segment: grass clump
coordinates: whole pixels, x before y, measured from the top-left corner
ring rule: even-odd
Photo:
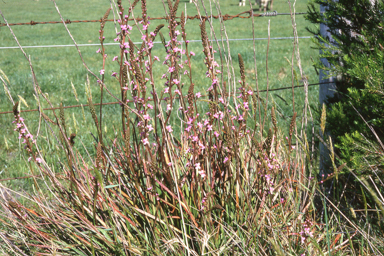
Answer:
[[[119,52],[112,58],[119,66],[111,75],[119,87],[119,94],[112,93],[105,78],[106,49],[103,44],[104,22],[100,26],[100,53],[102,57],[102,67],[98,73],[92,72],[84,61],[84,66],[97,81],[101,103],[106,94],[120,103],[118,109],[120,127],[112,138],[106,135],[104,106],[97,107],[88,84],[87,97],[90,115],[93,120],[91,153],[76,134],[69,131],[64,106],[47,114],[40,108],[41,123],[50,133],[45,139],[55,141],[57,156],[51,157],[40,151],[43,144],[47,142],[30,133],[20,111],[20,104],[8,93],[13,106],[14,126],[22,141],[25,159],[33,176],[33,194],[19,194],[25,201],[18,200],[17,193],[2,186],[0,238],[3,242],[0,247],[4,253],[15,255],[271,255],[316,255],[354,252],[378,252],[379,236],[369,237],[365,231],[352,222],[344,221],[340,224],[334,213],[338,210],[324,194],[320,186],[323,182],[316,179],[314,144],[307,139],[307,120],[312,120],[308,103],[300,116],[294,110],[285,127],[278,122],[276,105],[269,109],[268,96],[260,95],[256,76],[256,90],[248,83],[244,58],[238,53],[238,69],[241,78],[237,81],[228,46],[216,44],[209,40],[209,33],[216,34],[209,19],[201,19],[199,28],[205,69],[193,69],[194,55],[187,38],[183,12],[181,20],[176,18],[179,0],[165,2],[168,23],[154,26],[148,22],[147,2],[135,0],[127,9],[119,0],[106,13],[103,19],[113,12],[117,17]],[[52,106],[48,96],[41,91],[31,65],[36,98]],[[153,41],[159,37],[163,43],[164,59],[153,53]],[[135,45],[132,39],[132,29],[141,34],[142,44]],[[141,13],[132,24],[127,21],[139,7]],[[204,77],[204,84],[197,85],[192,72]],[[308,82],[300,67],[301,78],[308,90]],[[294,41],[294,54],[299,54],[297,37]],[[355,237],[365,241],[369,246],[359,245]],[[303,120],[302,128],[296,124],[299,117]],[[219,3],[211,2],[216,8],[220,9]]]

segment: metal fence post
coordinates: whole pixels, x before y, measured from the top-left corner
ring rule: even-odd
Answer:
[[[329,72],[324,70],[320,70],[319,77],[319,82],[324,84],[320,84],[319,89],[319,101],[321,106],[327,102],[327,98],[334,96],[336,88],[336,77],[329,77]],[[331,166],[330,153],[327,147],[320,141],[320,166],[319,175],[326,175],[331,172],[330,169]],[[329,28],[325,24],[321,23],[320,26],[320,32],[321,36],[329,39],[330,44],[335,44],[335,42],[332,38]],[[330,67],[330,64],[326,58],[321,58],[322,64],[326,67]],[[327,11],[324,5],[320,5],[320,13],[322,14]],[[330,135],[327,131],[323,136],[324,141],[327,141],[327,139]],[[320,49],[320,55],[322,52]]]

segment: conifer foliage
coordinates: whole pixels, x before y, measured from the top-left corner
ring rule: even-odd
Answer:
[[[314,24],[322,23],[328,26],[333,39],[321,37],[318,29],[306,28],[317,37],[316,45],[321,51],[320,58],[326,58],[331,65],[328,69],[322,65],[320,60],[315,64],[317,68],[325,69],[338,78],[336,83],[337,91],[334,97],[328,99],[327,128],[333,136],[337,151],[348,165],[352,167],[361,174],[365,172],[363,166],[367,166],[362,158],[367,159],[368,154],[372,159],[372,152],[381,157],[382,147],[375,145],[384,137],[384,93],[383,89],[384,69],[384,62],[383,58],[384,50],[384,5],[382,0],[341,0],[337,1],[325,0],[314,0],[309,6],[306,18]],[[320,13],[318,5],[323,5],[326,9],[326,13]],[[332,39],[336,41],[336,45],[331,43]]]

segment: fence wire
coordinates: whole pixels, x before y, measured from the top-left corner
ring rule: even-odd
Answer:
[[[224,14],[226,15],[219,15],[201,16],[197,15],[191,16],[187,16],[184,18],[191,20],[198,19],[198,20],[202,19],[207,20],[211,18],[216,19],[220,19],[220,18],[224,21],[233,20],[231,19],[240,18],[247,19],[252,17],[252,10],[250,10],[234,15]],[[31,22],[17,23],[8,23],[9,27],[10,26],[31,25],[32,26],[40,24],[62,24],[62,21],[29,21]],[[276,11],[268,12],[260,14],[253,14],[253,17],[267,17],[283,15],[292,15],[289,13],[279,13]],[[91,20],[72,20],[68,19],[64,21],[66,24],[79,23],[93,23],[97,22],[100,23],[103,19]],[[170,17],[149,17],[148,20],[164,20],[168,21]],[[143,18],[130,18],[129,21],[141,21]],[[0,28],[8,25],[0,22]],[[111,22],[115,22],[117,20],[109,19],[105,21]],[[295,13],[295,15],[301,15],[307,13],[301,12],[299,13]],[[176,19],[180,19],[180,17],[176,17]]]
[[[304,85],[299,85],[295,86],[292,86],[279,88],[264,90],[259,90],[259,92],[267,92],[291,89],[294,88],[300,88],[306,86]],[[63,109],[75,108],[80,107],[86,107],[90,105],[88,104],[78,104],[80,105],[76,105],[64,106]],[[96,106],[105,105],[113,105],[120,104],[120,102],[108,102],[106,103],[101,103],[103,104],[97,103],[92,104]],[[19,112],[36,112],[40,110],[38,109],[32,109],[28,110],[22,110]],[[308,86],[312,86],[324,84],[329,84],[329,82],[325,82],[321,83],[318,83],[308,84]],[[41,110],[56,110],[60,109],[60,107],[56,107],[54,108],[45,108]],[[2,111],[4,112],[0,112],[0,115],[5,114],[9,114],[14,112],[12,111]],[[203,95],[200,97],[207,97],[207,95]],[[151,98],[147,100],[150,101],[154,100]],[[179,97],[175,97],[175,99],[179,99]],[[186,97],[188,96],[183,96]],[[129,100],[132,101],[134,100]]]
[[[47,45],[25,46],[21,46],[24,48],[54,48],[71,47],[75,47],[76,45],[72,44],[74,45]],[[258,41],[263,40],[267,40],[269,39],[267,38],[241,38],[239,39],[226,39],[222,40],[220,39],[216,41],[222,42],[220,41],[251,41],[253,40]],[[292,40],[296,38],[294,37],[276,37],[272,38],[269,38],[271,40]],[[0,47],[0,50],[13,49],[19,49],[19,46],[8,46],[4,47]],[[100,44],[77,44],[78,47],[96,46],[100,46]],[[103,43],[104,46],[120,45],[120,43]],[[190,44],[191,43],[197,43],[197,42],[201,43],[201,39],[197,40],[188,40]],[[302,37],[297,37],[297,39],[309,39],[314,37],[308,36],[304,36]],[[160,41],[155,41],[154,44],[162,44],[162,42]],[[143,43],[141,42],[134,42],[135,45],[140,45]],[[215,40],[211,40],[209,41],[214,42]]]

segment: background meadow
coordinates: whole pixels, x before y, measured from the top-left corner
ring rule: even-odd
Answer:
[[[87,73],[74,47],[29,48],[24,50],[30,57],[35,69],[37,80],[44,93],[48,94],[51,101],[57,108],[62,101],[64,106],[83,104],[87,104],[86,95]],[[22,105],[22,109],[35,109],[37,104],[33,96],[32,78],[28,63],[19,49],[0,49],[0,67],[10,80],[10,91],[16,99],[18,94],[25,99],[29,107]],[[20,150],[20,145],[11,123],[13,119],[12,114],[0,115],[2,135],[0,142],[0,178],[10,178],[24,176],[27,172]],[[45,0],[36,1],[22,0],[20,1],[0,1],[0,8],[9,23],[37,21],[59,21],[60,19],[53,4]],[[293,40],[271,40],[268,59],[269,81],[269,89],[292,86],[292,82],[290,62],[292,57]],[[62,24],[48,24],[46,25],[28,25],[12,27],[22,46],[57,45],[74,45]],[[57,2],[64,19],[77,20],[87,20],[100,19],[110,6],[109,1],[58,0]],[[293,30],[289,14],[275,17],[255,17],[255,38],[268,38],[268,22],[270,19],[270,37],[291,37]],[[85,120],[81,108],[74,108],[66,117],[70,132],[74,132],[90,152],[94,151],[92,144],[93,139],[89,132],[96,133],[96,129],[87,125],[91,119],[90,111],[85,111]],[[253,41],[229,41],[235,75],[239,74],[237,53],[242,55],[245,63],[247,82],[255,88],[255,71],[253,59]],[[78,44],[98,44],[100,24],[96,23],[74,23],[67,25]],[[190,50],[196,52],[192,64],[194,70],[205,69],[200,36],[199,20],[187,20],[186,27],[188,40],[198,41],[189,44]],[[292,94],[290,89],[270,92],[271,103],[275,101],[279,122],[289,122],[292,115]],[[312,59],[317,59],[318,51],[311,48],[311,39],[300,39],[300,47],[302,64],[309,83],[318,83],[318,77],[312,65]],[[224,22],[229,39],[252,39],[252,19],[235,19]],[[259,90],[266,90],[266,62],[267,40],[256,40],[256,54],[259,84]],[[119,67],[111,60],[119,51],[118,45],[105,46],[108,57],[106,61],[106,82],[110,90],[117,96],[120,92],[118,81],[109,75]],[[106,135],[113,139],[117,132],[116,128],[121,122],[118,105],[108,105],[103,108]],[[101,69],[102,60],[101,55],[96,53],[100,46],[79,47],[85,61],[92,71],[96,73]],[[221,13],[233,15],[249,10],[249,6],[239,7],[237,1],[220,1]],[[0,47],[17,46],[7,27],[0,27]],[[148,13],[154,17],[164,17],[164,7],[161,1],[148,1]],[[195,89],[204,95],[209,81],[199,73],[194,72]],[[305,26],[311,26],[302,15],[296,15],[298,36],[309,36]],[[197,15],[196,6],[186,1],[180,1],[178,15],[183,11],[188,15]],[[108,21],[105,28],[105,43],[115,43],[115,25]],[[24,113],[31,130],[37,130],[38,112]],[[298,116],[303,106],[303,88],[297,88],[295,92],[295,100]],[[289,5],[283,0],[275,0],[273,8],[279,13],[289,13]],[[166,68],[158,62],[155,69],[156,86],[161,87],[165,83],[159,79]],[[99,102],[100,91],[94,78],[90,78],[90,86],[95,103]],[[318,100],[318,86],[311,86],[309,90],[309,101],[316,107]],[[11,107],[3,89],[0,98],[0,111],[10,111]],[[28,180],[15,180],[7,183],[21,189],[26,189],[29,185]],[[306,12],[307,0],[296,1],[295,12]],[[161,59],[165,57],[163,44],[154,44],[154,55],[158,55]],[[214,20],[214,30],[218,39],[221,39],[219,22]],[[217,10],[206,1],[204,6],[216,16]],[[159,24],[166,24],[166,20],[153,20],[150,26],[154,28]],[[133,42],[140,42],[140,35],[133,28]],[[52,145],[46,145],[43,153],[49,158]],[[113,98],[106,95],[103,102],[115,102]],[[259,13],[258,6],[253,3],[255,13]],[[71,85],[72,83],[77,93],[77,101]],[[202,15],[205,13],[204,8],[199,4]],[[140,15],[140,9],[136,8],[135,14]],[[43,128],[41,137],[47,135]],[[295,80],[295,85],[303,83]],[[170,37],[165,33],[165,40]],[[44,108],[49,106],[43,102]],[[160,42],[160,37],[154,41]],[[114,18],[112,13],[109,18]]]

